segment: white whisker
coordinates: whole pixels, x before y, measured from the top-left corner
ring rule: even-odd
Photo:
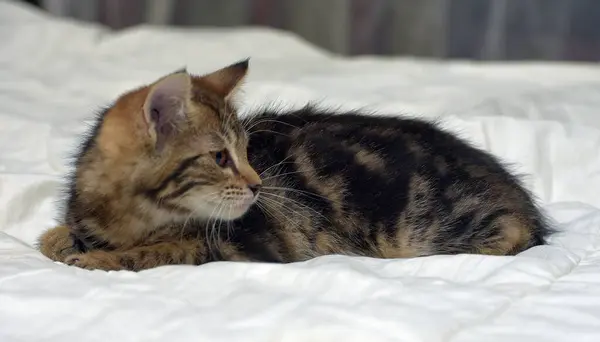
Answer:
[[[264,198],[264,197],[261,199],[267,203],[270,203],[279,207],[282,209],[288,210],[291,214],[294,214],[299,216],[307,220],[311,220],[310,217],[303,214],[298,211],[293,209],[289,207],[284,206],[282,203],[270,198]],[[282,210],[278,210],[283,214],[283,216],[289,219],[289,215],[285,215]]]
[[[209,253],[212,254],[212,251],[210,239],[210,222],[212,218],[213,220],[213,215],[216,211],[220,207],[223,200],[221,200],[213,209],[209,217],[209,219],[205,224],[205,237],[206,243],[208,250]]]
[[[329,219],[322,214],[317,211],[309,206],[289,197],[284,196],[271,193],[267,192],[264,192],[261,194],[266,195],[273,196],[279,199],[284,199],[296,204],[297,205],[310,211],[324,219],[325,221],[329,222]],[[285,208],[288,209],[290,208]]]
[[[265,186],[261,188],[267,190],[279,190],[286,191],[294,193],[298,193],[298,194],[307,196],[307,197],[311,196],[333,202],[335,203],[335,201],[329,198],[319,194],[307,191],[292,188],[284,187]]]
[[[263,211],[275,219],[278,217],[270,211],[272,210],[279,214],[281,218],[287,222],[286,224],[290,224],[300,231],[302,230],[301,223],[294,217],[300,217],[310,222],[314,222],[310,218],[299,213],[299,212],[288,207],[285,207],[280,203],[273,200],[263,198],[264,203],[261,203],[261,207]],[[281,209],[285,209],[289,212],[287,214]],[[272,207],[269,209],[267,208]]]
[[[272,119],[263,119],[256,122],[251,126],[246,129],[247,130],[249,130],[258,125],[267,122],[273,122],[282,124],[288,126],[298,129],[300,129],[300,127],[278,120]]]
[[[222,221],[221,214],[224,207],[224,200],[222,200],[219,206],[219,210],[216,216],[218,218],[217,219],[213,221],[213,224],[210,233],[209,243],[210,243],[214,242],[217,249],[219,248],[219,237],[215,234],[217,233]]]
[[[255,133],[263,132],[267,132],[275,134],[277,134],[281,135],[285,137],[289,137],[289,135],[279,132],[271,130],[266,130],[266,129],[264,130],[260,130],[254,131],[250,133],[249,132],[249,137],[250,136]]]
[[[286,162],[287,159],[293,156],[294,155],[289,155],[281,161],[273,165],[272,165],[266,169],[262,171],[262,172],[258,175],[262,177],[262,175],[273,168],[277,167],[281,165],[291,163],[295,163],[294,161]]]

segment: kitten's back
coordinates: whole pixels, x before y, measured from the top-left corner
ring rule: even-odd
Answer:
[[[268,111],[246,119],[244,125],[249,128],[250,140],[249,151],[250,161],[263,177],[265,186],[263,207],[275,206],[274,200],[287,201],[287,209],[278,208],[289,216],[300,215],[305,218],[275,224],[276,228],[295,236],[278,249],[306,249],[306,255],[336,253],[385,257],[404,257],[460,253],[513,254],[542,243],[551,230],[529,193],[513,175],[492,155],[476,148],[429,122],[413,119],[364,115],[353,113],[338,115],[307,107],[301,110],[282,114]]]

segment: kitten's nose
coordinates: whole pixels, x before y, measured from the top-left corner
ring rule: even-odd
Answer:
[[[252,192],[255,196],[257,195],[261,187],[261,185],[259,184],[249,184],[248,187]]]

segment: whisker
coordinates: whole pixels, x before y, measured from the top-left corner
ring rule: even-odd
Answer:
[[[259,200],[254,204],[256,204],[258,208],[266,214],[270,216],[272,216],[267,210],[263,203]]]
[[[267,132],[275,134],[278,134],[289,138],[289,135],[279,132],[271,130],[266,130],[266,129],[264,130],[257,130],[249,133],[249,137],[250,136],[255,133],[263,132]]]
[[[211,226],[209,226],[207,236],[208,245],[211,246],[211,250],[212,252],[213,241],[212,237],[215,229],[215,226],[218,220],[219,220],[219,216],[221,209],[221,204],[223,203],[220,203],[218,207],[217,211]],[[216,245],[215,248],[218,248]]]
[[[273,122],[278,123],[291,127],[298,129],[300,129],[300,127],[278,120],[272,119],[263,119],[256,122],[251,126],[248,128],[246,129],[249,130],[258,125],[267,122]]]
[[[264,195],[268,195],[273,196],[280,199],[284,199],[290,201],[295,204],[307,209],[319,216],[328,222],[329,222],[329,219],[322,214],[317,211],[309,206],[289,197],[279,195],[271,193],[265,192],[261,193]]]
[[[311,220],[310,217],[303,214],[298,211],[293,209],[289,207],[284,206],[282,203],[270,198],[264,198],[263,196],[262,200],[277,206],[283,209],[288,210],[291,214],[295,214],[307,220]],[[289,218],[287,214],[286,216],[280,209],[280,211],[283,215],[283,217]]]
[[[222,241],[222,226],[223,222],[228,223],[229,221],[229,216],[225,219],[226,218],[221,218],[217,227],[217,230],[215,234],[216,238],[215,242],[219,245]],[[231,205],[229,202],[228,205],[225,205],[224,208],[226,207],[229,209],[231,209]]]
[[[215,246],[218,250],[219,246],[219,238],[218,233],[220,230],[220,228],[222,221],[221,213],[225,206],[223,205],[225,201],[221,200],[221,205],[218,207],[220,208],[217,215],[217,220],[214,221],[213,224],[210,234],[210,241],[215,243]]]
[[[297,211],[290,208],[284,206],[279,202],[268,199],[263,198],[262,200],[267,200],[263,203],[261,203],[261,207],[263,211],[270,215],[273,219],[277,219],[277,216],[271,212],[272,210],[279,214],[281,218],[286,221],[286,225],[292,225],[299,231],[303,231],[301,224],[302,223],[293,217],[300,217],[314,225],[315,224],[314,220],[301,214]],[[282,209],[289,210],[287,215]],[[268,209],[271,203],[272,207]]]
[[[274,175],[268,177],[262,178],[262,174],[266,172],[268,169],[264,171],[260,175],[263,181],[281,176],[298,173],[302,173],[304,171],[300,170],[291,172],[283,173],[279,174],[277,171]],[[320,170],[325,168],[329,166],[330,165],[325,165],[317,168],[313,168],[313,170]],[[295,161],[290,161],[282,164],[294,164],[297,162]],[[269,167],[278,166],[281,162]]]
[[[278,204],[273,202],[272,201],[273,207],[270,208],[270,203],[267,201],[264,202],[258,203],[257,204],[262,211],[267,215],[271,217],[272,219],[277,220],[279,214],[279,217],[287,222],[286,224],[295,224],[295,227],[298,227],[300,225],[295,221],[297,220],[293,220],[289,217],[292,216],[293,218],[293,214],[289,215],[291,214],[286,215],[283,211],[276,208]],[[275,213],[272,212],[274,211]]]
[[[205,237],[205,241],[207,241],[208,231],[208,227],[215,211],[216,209],[216,207],[214,207],[210,214],[208,219],[204,224]],[[198,229],[196,233],[196,240],[199,240],[200,233],[200,229]],[[208,245],[208,241],[207,243],[207,248],[210,249],[210,248]]]
[[[228,217],[226,229],[227,229],[226,234],[227,232],[227,241],[229,242],[231,240],[230,233],[232,221],[230,218],[231,218],[231,212],[233,207],[230,203],[229,208]]]
[[[266,169],[262,171],[259,175],[260,176],[261,176],[266,172],[272,169],[273,168],[277,167],[284,164],[290,163],[294,163],[293,161],[287,162],[285,161],[289,158],[293,156],[294,155],[289,155],[281,161],[275,164],[270,166]]]
[[[218,204],[218,205],[214,207],[208,220],[205,225],[205,239],[208,250],[209,253],[212,254],[212,251],[210,237],[210,220],[214,218],[213,215],[221,205],[221,204],[223,200],[221,200]]]
[[[271,179],[278,177],[283,176],[294,174],[296,174],[304,172],[305,171],[300,170],[298,171],[289,172],[278,174],[276,174],[272,176],[262,178],[261,176],[262,181],[268,180]],[[286,164],[292,163],[296,163],[294,162],[290,162]]]
[[[225,127],[229,127],[229,125],[231,121],[234,116],[234,114],[230,112],[225,109],[225,115],[227,116],[227,120],[225,122]]]
[[[287,191],[291,193],[295,193],[301,195],[303,195],[309,198],[314,198],[326,200],[326,201],[341,205],[345,204],[341,202],[327,197],[319,194],[307,191],[292,188],[282,187],[275,187],[266,186],[262,187],[263,191],[260,193],[265,194],[270,194],[275,195],[275,194],[263,190],[275,190]]]

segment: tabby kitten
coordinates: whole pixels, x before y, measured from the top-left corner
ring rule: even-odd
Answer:
[[[542,243],[551,230],[526,189],[492,156],[425,121],[402,118],[369,116],[352,113],[336,115],[310,107],[285,113],[264,111],[240,120],[230,99],[247,72],[248,62],[243,61],[203,76],[193,76],[184,71],[169,75],[148,86],[124,94],[102,114],[79,154],[70,184],[63,225],[49,230],[40,237],[39,246],[43,253],[54,260],[89,269],[136,271],[168,264],[199,264],[222,260],[288,263],[329,254],[386,258],[404,258],[442,254],[475,253],[494,255],[512,255]]]

